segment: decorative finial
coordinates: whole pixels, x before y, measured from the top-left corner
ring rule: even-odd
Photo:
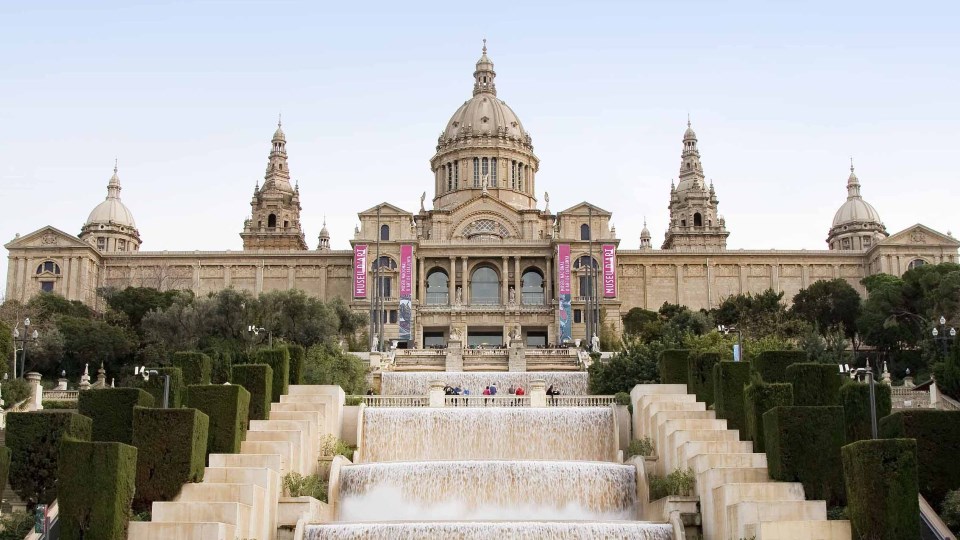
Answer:
[[[644,222],[643,220],[644,226],[645,227],[647,227],[647,219],[645,215],[644,217]]]
[[[687,125],[689,129],[691,126],[691,117],[689,111],[688,113],[688,118]]]
[[[278,113],[278,128],[282,127],[282,113]]]
[[[486,42],[487,42],[486,38],[483,38],[483,42],[482,53],[485,55],[487,52]]]
[[[854,172],[854,165],[852,155],[850,158],[850,169],[851,173]]]
[[[114,171],[115,175],[118,171],[118,158],[115,157],[115,162]]]
[[[324,213],[323,222],[323,227],[326,227],[327,223],[326,225],[326,217]]]

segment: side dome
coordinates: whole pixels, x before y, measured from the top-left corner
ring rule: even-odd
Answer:
[[[853,250],[868,249],[877,242],[887,237],[888,234],[878,212],[871,204],[864,200],[861,194],[859,180],[851,163],[850,174],[847,181],[848,197],[836,212],[828,235],[827,243],[831,250]]]
[[[136,225],[132,213],[129,209],[120,199],[119,193],[121,189],[116,167],[114,173],[108,184],[108,193],[106,199],[97,205],[91,212],[86,220],[85,225],[97,224],[114,224],[128,227],[136,229]]]
[[[108,183],[106,199],[100,203],[92,210],[82,228],[78,238],[89,243],[102,252],[138,251],[141,244],[141,239],[132,213],[126,205],[120,199],[121,188],[116,165],[113,174]]]

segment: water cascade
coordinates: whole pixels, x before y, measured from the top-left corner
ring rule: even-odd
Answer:
[[[430,383],[437,380],[454,387],[459,386],[470,390],[472,395],[480,395],[485,387],[492,384],[497,384],[499,394],[506,394],[510,386],[520,386],[526,389],[530,388],[532,380],[543,379],[547,387],[552,386],[559,389],[563,395],[588,395],[588,374],[584,371],[571,372],[382,372],[381,395],[425,395],[429,391]]]
[[[428,540],[445,539],[468,540],[511,539],[536,540],[585,540],[608,539],[657,540],[673,540],[671,525],[633,522],[431,522],[413,523],[376,523],[313,525],[307,528],[305,540]]]
[[[381,463],[346,466],[340,472],[340,521],[528,520],[583,520],[604,521],[637,519],[635,467],[609,463],[541,461],[440,461],[407,463]]]
[[[461,460],[544,460],[611,461],[616,460],[617,448],[613,410],[607,407],[491,408],[368,408],[363,417],[362,462]]]

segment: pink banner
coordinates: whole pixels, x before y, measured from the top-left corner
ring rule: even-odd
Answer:
[[[616,297],[617,291],[616,262],[616,246],[611,244],[602,244],[603,278],[603,289],[605,298],[612,298]]]
[[[367,298],[367,269],[368,245],[355,245],[354,250],[354,277],[353,298]]]
[[[570,248],[569,244],[559,244],[557,247],[557,262],[558,284],[558,294],[571,294],[570,252]]]
[[[412,282],[413,260],[413,245],[401,245],[400,255],[399,280],[400,298],[406,297],[409,298],[412,296]]]

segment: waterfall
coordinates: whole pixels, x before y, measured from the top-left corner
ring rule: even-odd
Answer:
[[[559,388],[563,395],[585,395],[589,393],[587,372],[579,371],[575,372],[382,372],[381,395],[424,395],[428,393],[431,382],[437,380],[454,387],[459,386],[470,390],[473,395],[480,395],[485,387],[495,383],[500,394],[506,394],[510,386],[521,386],[529,391],[531,380],[543,379],[547,387],[552,386]]]
[[[428,540],[445,539],[468,540],[511,539],[536,540],[587,540],[602,539],[647,540],[673,540],[672,527],[667,524],[656,524],[637,522],[430,522],[414,523],[335,524],[325,525],[311,525],[306,528],[305,540]]]
[[[550,407],[537,408],[367,408],[363,420],[362,458],[364,462],[459,460],[554,460],[615,461],[618,447],[615,435],[613,409],[605,407]]]
[[[531,520],[630,520],[636,518],[636,472],[633,466],[594,462],[520,461],[437,461],[408,463],[381,463],[346,466],[340,472],[340,521]]]

